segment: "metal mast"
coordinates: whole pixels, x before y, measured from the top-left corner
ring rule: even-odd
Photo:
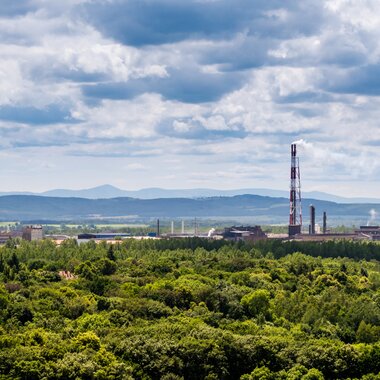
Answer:
[[[296,144],[291,144],[291,157],[290,190],[290,201],[289,224],[289,236],[293,236],[297,234],[301,233],[302,221],[301,193],[300,169],[299,166],[299,158],[297,157],[297,153]]]

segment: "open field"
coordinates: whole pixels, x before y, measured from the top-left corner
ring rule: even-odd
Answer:
[[[130,224],[118,223],[116,224],[94,224],[90,226],[97,228],[102,228],[107,229],[107,228],[111,229],[130,228],[146,228],[150,226],[146,224]],[[66,228],[71,228],[75,229],[76,228],[80,228],[86,226],[83,224],[67,224],[63,223],[61,224],[43,224],[43,226],[55,228],[59,228],[63,226],[68,227]]]
[[[17,224],[17,222],[11,221],[7,222],[9,221],[3,221],[5,222],[0,222],[0,227],[13,226]]]

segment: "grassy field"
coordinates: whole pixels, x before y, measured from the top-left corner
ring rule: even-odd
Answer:
[[[17,224],[17,222],[0,222],[0,227],[12,226]]]
[[[94,224],[95,228],[108,228],[112,229],[127,228],[145,228],[150,226],[146,224],[127,224],[121,223],[119,224]],[[82,224],[67,224],[63,223],[61,224],[43,224],[43,226],[57,228],[59,228],[64,225],[65,227],[70,228],[76,228],[85,226]]]

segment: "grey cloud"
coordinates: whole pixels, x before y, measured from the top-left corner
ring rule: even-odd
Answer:
[[[40,80],[48,83],[51,82],[63,82],[70,81],[68,82],[91,83],[101,83],[110,79],[110,76],[105,73],[98,72],[88,73],[83,70],[79,69],[73,69],[62,64],[55,63],[54,65],[50,65],[38,66],[31,67],[29,75],[34,78],[38,78]]]
[[[323,84],[328,91],[339,93],[360,94],[365,95],[376,96],[380,95],[380,64],[375,64],[373,65],[366,65],[337,72],[335,74],[329,70],[325,73],[325,81]]]
[[[225,94],[239,88],[242,84],[245,77],[241,74],[232,74],[224,73],[208,74],[197,71],[192,68],[183,67],[182,70],[174,69],[168,69],[169,76],[164,78],[156,77],[150,77],[138,79],[133,79],[124,83],[101,83],[93,85],[85,85],[82,87],[84,95],[88,97],[115,99],[130,99],[147,92],[159,93],[167,99],[176,100],[187,103],[199,103],[215,101]]]
[[[72,134],[62,126],[61,128],[45,130],[36,128],[36,127],[32,130],[26,127],[19,129],[12,127],[12,129],[2,130],[1,131],[3,142],[7,146],[13,148],[33,148],[64,147],[69,147],[75,144],[79,144],[83,147],[90,147],[97,144],[101,144],[105,150],[108,144],[128,142],[128,139],[104,138],[89,138],[85,133],[79,134]],[[102,155],[107,155],[111,156],[115,154],[114,149],[110,148],[106,150],[107,154],[103,152]],[[87,155],[99,155],[100,151],[90,153]]]
[[[22,15],[32,11],[36,11],[37,7],[32,0],[0,0],[0,17],[13,17]]]
[[[69,131],[65,125],[54,124],[50,125],[34,125],[16,124],[12,123],[5,128],[1,128],[2,143],[9,147],[16,148],[43,147],[48,147],[67,146],[73,143],[81,143],[86,144],[90,142],[84,136],[74,135]]]
[[[149,44],[159,44],[178,41],[194,37],[210,36],[223,34],[227,35],[240,29],[243,22],[252,11],[252,7],[247,7],[247,12],[243,14],[241,6],[248,1],[238,1],[234,4],[228,5],[225,1],[209,2],[180,1],[166,0],[153,1],[145,0],[133,0],[128,2],[114,1],[105,3],[101,2],[95,2],[88,5],[84,8],[89,20],[95,24],[102,32],[126,44],[138,46]]]
[[[183,139],[200,140],[211,140],[231,138],[240,138],[242,139],[248,135],[248,134],[242,126],[234,126],[233,128],[223,129],[209,129],[198,120],[187,118],[189,119],[173,120],[168,120],[155,128],[159,134],[171,137]],[[181,123],[184,127],[183,129],[175,128],[175,123],[177,122]]]
[[[106,35],[116,39],[126,44],[137,46],[168,43],[197,38],[226,39],[239,32],[246,31],[253,35],[260,36],[275,36],[282,38],[313,33],[320,28],[324,10],[323,5],[309,0],[299,2],[274,0],[270,1],[258,0],[254,2],[250,0],[236,0],[232,2],[228,0],[209,1],[145,0],[134,0],[126,1],[114,0],[105,2],[101,1],[94,1],[86,5],[82,9],[84,17]],[[285,19],[270,11],[286,8],[290,13]]]
[[[299,106],[297,107],[291,107],[286,109],[289,110],[290,110],[296,114],[297,114],[305,118],[315,118],[319,116],[321,116],[322,113],[320,109],[309,107],[303,106]]]
[[[65,122],[66,123],[76,123],[80,121],[72,117],[69,110],[62,107],[56,104],[41,109],[25,106],[6,106],[0,107],[0,120],[36,125],[47,124],[53,124]]]
[[[380,147],[380,139],[376,138],[369,140],[364,142],[365,145],[369,146]]]
[[[121,82],[107,82],[105,83],[91,84],[82,86],[82,91],[84,95],[92,101],[95,97],[95,99],[111,99],[115,100],[126,99],[131,99],[139,95],[144,92],[148,88],[143,84],[139,87],[132,82]]]
[[[304,91],[302,92],[294,93],[289,95],[279,96],[281,95],[276,96],[274,100],[278,103],[285,103],[283,104],[290,103],[326,103],[334,101],[334,97],[330,94],[326,92],[320,91]]]
[[[164,152],[159,148],[149,148],[145,147],[133,146],[127,143],[120,145],[120,141],[116,143],[109,142],[98,142],[102,145],[96,145],[96,144],[85,146],[85,145],[78,149],[72,149],[68,150],[66,154],[71,156],[78,157],[107,157],[112,158],[135,157],[144,158],[160,156]],[[92,149],[95,145],[96,149]]]
[[[370,50],[374,48],[371,43],[363,38],[360,38],[356,35],[338,36],[333,33],[332,32],[328,39],[324,41],[321,50],[319,62],[323,63],[327,65],[330,64],[339,65],[343,67],[348,67],[361,65],[365,64],[368,59]]]
[[[236,71],[250,69],[260,67],[266,64],[275,64],[276,60],[268,55],[268,51],[276,46],[278,42],[270,38],[265,38],[261,39],[253,36],[243,36],[233,41],[228,41],[222,45],[212,46],[204,48],[200,53],[199,61],[203,64],[210,65],[217,64],[220,71]]]

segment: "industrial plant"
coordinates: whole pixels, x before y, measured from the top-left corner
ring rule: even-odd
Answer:
[[[301,185],[301,180],[299,160],[297,153],[297,145],[293,143],[291,147],[290,187],[290,207],[289,216],[288,235],[287,239],[310,241],[343,240],[341,239],[358,240],[380,240],[380,226],[360,226],[360,228],[351,233],[330,233],[327,229],[327,215],[326,211],[323,211],[323,222],[322,231],[316,229],[316,210],[315,206],[311,204],[309,207],[310,217],[310,223],[308,227],[308,233],[302,233],[302,208]]]
[[[354,240],[380,240],[380,227],[372,223],[374,219],[372,214],[368,225],[364,225],[347,233],[335,233],[327,227],[328,219],[326,210],[318,210],[315,204],[308,205],[309,213],[309,222],[307,226],[303,225],[301,182],[300,160],[298,156],[297,143],[291,143],[290,148],[290,176],[289,209],[287,233],[265,233],[259,225],[244,225],[209,229],[200,231],[199,219],[195,218],[191,221],[187,220],[185,229],[185,219],[180,220],[180,227],[176,226],[174,220],[163,219],[164,227],[160,224],[160,219],[156,220],[155,227],[145,233],[135,234],[129,232],[94,230],[86,230],[76,236],[78,242],[85,242],[89,240],[116,242],[125,239],[176,239],[194,237],[199,237],[211,239],[222,239],[236,241],[248,241],[253,242],[265,239],[295,240],[304,241]],[[0,232],[0,245],[13,238],[17,238],[29,241],[41,240],[47,238],[54,240],[58,244],[71,236],[47,234],[44,236],[44,227],[38,224],[24,225],[17,223],[15,229],[6,225],[6,229]],[[322,220],[321,225],[317,223],[318,215]],[[376,210],[370,210],[375,214]]]

